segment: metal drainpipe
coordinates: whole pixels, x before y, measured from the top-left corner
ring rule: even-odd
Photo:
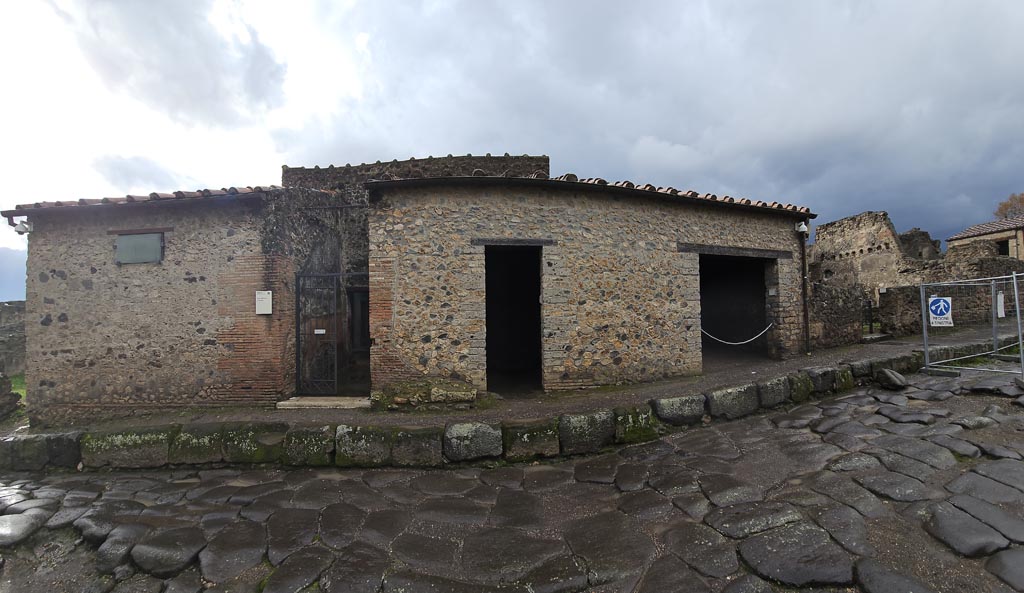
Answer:
[[[801,263],[801,283],[804,331],[805,353],[809,355],[811,351],[810,342],[809,313],[808,294],[808,274],[806,256],[806,242],[810,231],[806,233],[802,232],[798,232],[800,239]],[[807,225],[807,220],[803,222]]]

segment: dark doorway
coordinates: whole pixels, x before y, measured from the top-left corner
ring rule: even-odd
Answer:
[[[488,390],[501,393],[529,393],[542,388],[541,359],[541,246],[485,246],[486,299],[486,345]]]
[[[340,395],[365,396],[369,393],[369,362],[368,293],[365,288],[355,287],[346,289],[345,284],[365,282],[365,274],[310,274],[297,276],[296,284],[296,395],[336,396]]]
[[[746,342],[763,331],[767,325],[765,269],[767,260],[758,258],[712,255],[700,255],[700,282],[702,347],[705,372],[719,370],[720,364],[767,357],[769,351],[767,336],[763,335],[752,342],[740,345],[723,344],[722,342]]]

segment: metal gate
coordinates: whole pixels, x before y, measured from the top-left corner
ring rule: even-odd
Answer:
[[[1024,275],[1014,273],[1008,276],[924,284],[920,285],[920,301],[925,367],[1010,373],[1024,375],[1024,355],[1021,313],[1017,305],[1019,297],[1024,291]],[[966,331],[969,338],[991,339],[991,348],[986,351],[955,357],[942,354],[943,348],[929,349],[930,341],[955,330],[958,335]],[[1005,362],[1014,362],[1016,368],[1008,369]],[[1002,361],[1004,365],[995,365],[996,361]]]
[[[302,395],[337,395],[339,386],[338,349],[341,340],[339,318],[339,294],[341,274],[323,274],[319,275],[299,275],[296,280],[296,393]]]

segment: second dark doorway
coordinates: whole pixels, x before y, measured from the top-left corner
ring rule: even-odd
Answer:
[[[486,299],[486,353],[488,390],[501,393],[529,393],[542,388],[541,362],[541,246],[485,246]]]
[[[745,345],[726,345],[717,340],[743,342],[760,333],[767,325],[766,291],[765,270],[767,260],[757,258],[711,255],[699,255],[700,273],[701,325],[703,331],[702,346],[705,371],[717,369],[719,363],[740,361],[764,357],[768,355],[768,341],[765,335]]]

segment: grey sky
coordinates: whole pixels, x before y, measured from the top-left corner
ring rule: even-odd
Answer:
[[[686,189],[808,205],[824,222],[865,210],[888,210],[900,230],[918,225],[941,239],[968,225],[989,219],[996,204],[1012,192],[1024,191],[1024,3],[865,0],[664,2],[405,2],[373,1],[267,4],[244,2],[81,2],[53,0],[53,33],[63,35],[111,97],[140,104],[151,114],[153,129],[142,114],[128,126],[113,115],[105,125],[118,131],[118,142],[79,150],[102,194],[174,189],[172,182],[225,186],[279,181],[278,165],[326,165],[466,153],[550,154],[554,172],[640,181]]]

